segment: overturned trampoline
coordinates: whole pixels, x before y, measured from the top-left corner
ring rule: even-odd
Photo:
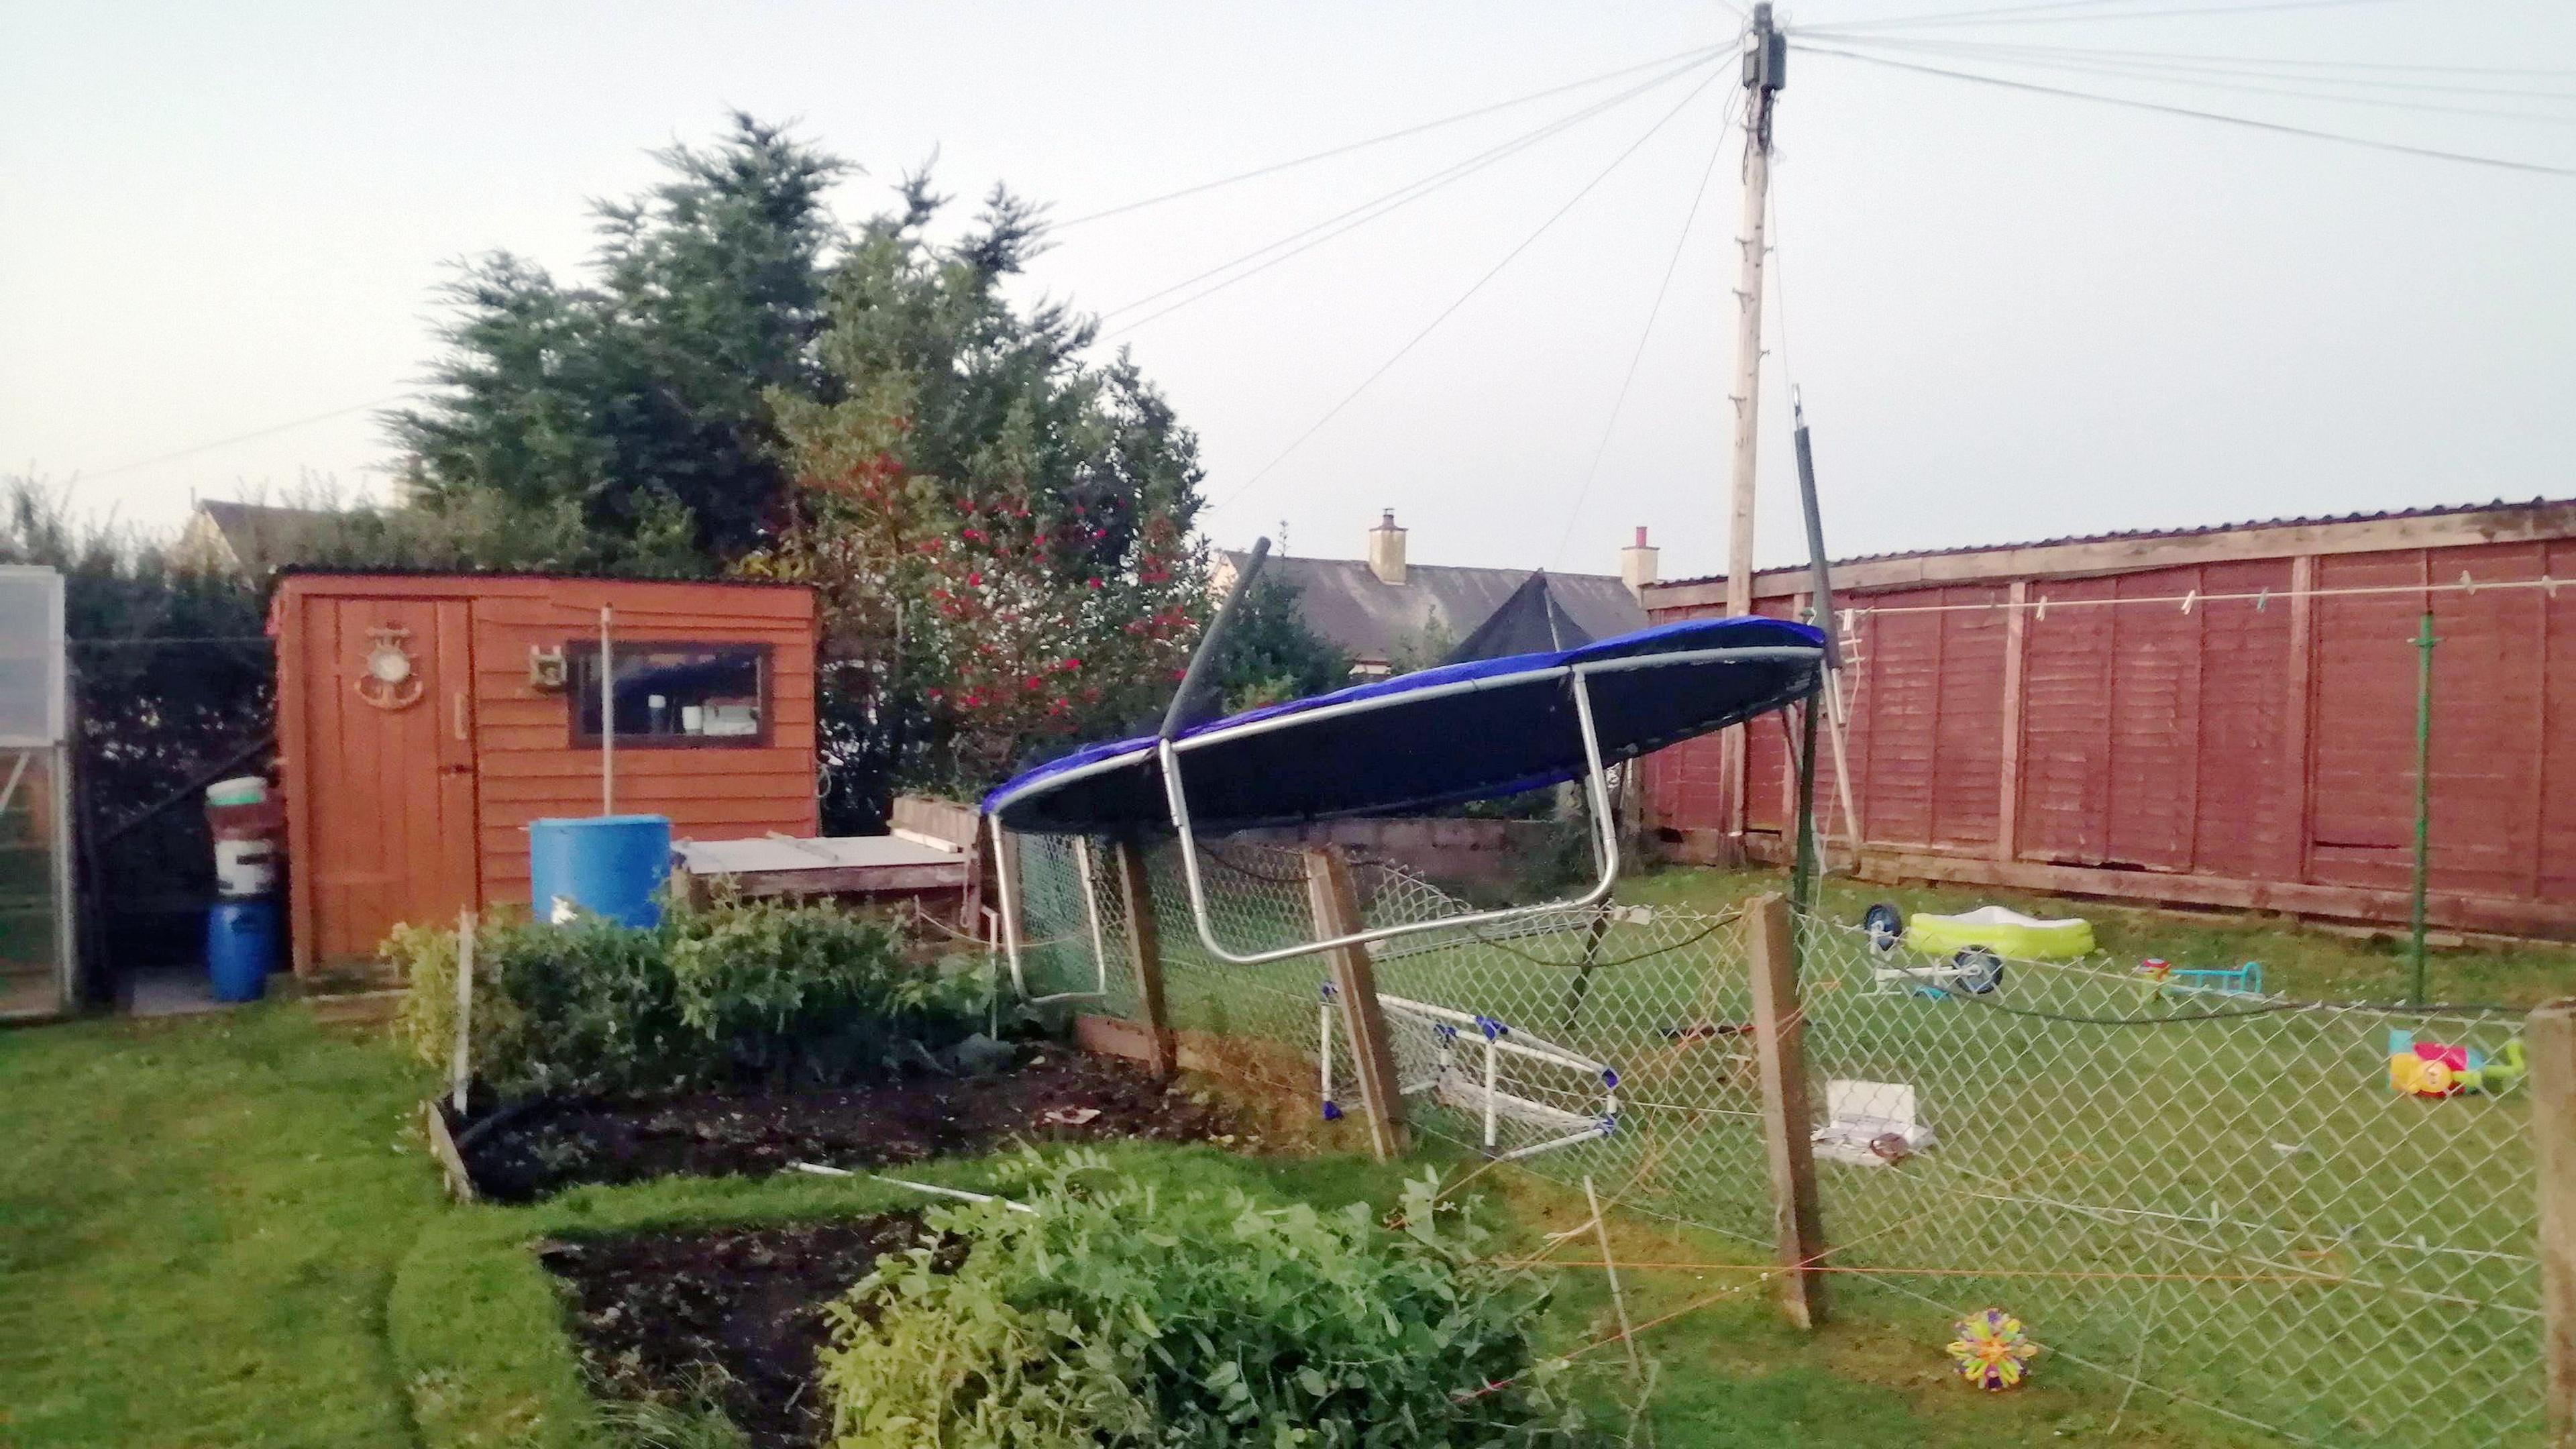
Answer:
[[[1273,990],[1299,979],[1312,1023],[1305,1056],[1326,1117],[1338,1115],[1350,1092],[1399,1094],[1462,1114],[1490,1156],[1526,1157],[1617,1131],[1621,1065],[1560,1037],[1576,1021],[1622,865],[1609,779],[1614,768],[1654,750],[1780,709],[1815,694],[1826,663],[1821,632],[1786,620],[1744,618],[1680,622],[1562,649],[1467,661],[1220,719],[1189,717],[1209,648],[1205,643],[1158,733],[1091,746],[1021,774],[987,795],[982,808],[995,837],[1002,954],[1019,997],[1033,1004],[1088,1002],[1127,1015],[1140,1005],[1111,945],[1152,894],[1140,876],[1148,849],[1167,861],[1194,940],[1169,930],[1164,943]],[[1476,910],[1431,890],[1442,908],[1420,909],[1427,885],[1379,862],[1370,888],[1335,890],[1276,869],[1246,872],[1224,838],[1244,830],[1350,817],[1414,813],[1566,783],[1578,784],[1586,805],[1591,884],[1564,899]],[[1562,1021],[1512,1017],[1463,978],[1372,995],[1380,1007],[1365,1036],[1349,1002],[1350,970],[1441,951],[1444,942],[1545,941],[1553,937],[1591,945],[1562,959],[1567,985]],[[1234,895],[1270,903],[1229,923],[1211,901],[1215,874],[1231,875]],[[1054,963],[1044,990],[1029,966],[1034,954]],[[1387,891],[1411,893],[1410,909],[1380,909]],[[1014,870],[1016,856],[1049,862],[1047,870]],[[1026,929],[1033,911],[1050,923],[1039,940]]]

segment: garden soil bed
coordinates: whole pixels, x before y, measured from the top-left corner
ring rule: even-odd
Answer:
[[[742,1429],[754,1449],[801,1449],[827,1440],[830,1416],[813,1381],[817,1354],[829,1332],[824,1307],[865,1275],[880,1254],[903,1251],[921,1241],[921,1221],[912,1213],[892,1213],[861,1220],[746,1228],[678,1230],[620,1238],[547,1243],[540,1258],[568,1289],[573,1330],[597,1389],[609,1397],[686,1405],[711,1401]]]
[[[767,1093],[702,1093],[641,1100],[553,1100],[485,1114],[485,1121],[451,1125],[478,1195],[498,1202],[524,1202],[576,1185],[625,1183],[666,1176],[767,1175],[803,1161],[853,1170],[989,1151],[1018,1140],[1229,1139],[1240,1130],[1228,1108],[1204,1093],[1159,1082],[1131,1063],[1058,1049],[1034,1053],[1011,1070],[981,1077],[907,1076],[853,1088]]]

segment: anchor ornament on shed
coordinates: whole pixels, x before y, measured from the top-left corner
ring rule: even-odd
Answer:
[[[353,683],[358,696],[369,705],[390,712],[407,708],[422,697],[424,686],[416,668],[416,660],[404,643],[412,635],[409,629],[389,626],[369,630],[374,643],[367,655],[361,676]]]

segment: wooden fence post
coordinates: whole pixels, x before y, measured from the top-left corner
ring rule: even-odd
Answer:
[[[1133,838],[1121,838],[1115,845],[1121,905],[1128,925],[1130,958],[1138,989],[1138,999],[1149,1041],[1148,1068],[1157,1076],[1170,1076],[1174,1065],[1174,1046],[1169,1020],[1159,933],[1144,850]]]
[[[1770,1177],[1777,1260],[1784,1270],[1780,1300],[1789,1318],[1801,1328],[1814,1329],[1826,1318],[1823,1274],[1813,1267],[1825,1250],[1812,1147],[1808,1084],[1803,1052],[1803,1022],[1788,903],[1776,892],[1756,896],[1745,909],[1758,1068],[1763,1097],[1763,1126]]]
[[[455,1026],[451,1060],[452,1109],[461,1120],[467,1109],[471,1071],[471,1027],[478,927],[476,913],[469,909],[460,911],[454,1001]]]
[[[2543,1321],[2542,1351],[2546,1370],[2546,1443],[2565,1449],[2576,1446],[2576,1000],[2561,1000],[2535,1009],[2526,1021],[2531,1091],[2530,1119],[2538,1185],[2538,1253]]]
[[[1337,948],[1326,953],[1331,980],[1338,998],[1359,1081],[1363,1114],[1369,1125],[1373,1154],[1382,1161],[1401,1156],[1407,1151],[1403,1102],[1374,979],[1373,962],[1365,945]],[[1364,928],[1354,881],[1346,858],[1337,846],[1326,845],[1303,850],[1313,922],[1321,937],[1352,934]]]

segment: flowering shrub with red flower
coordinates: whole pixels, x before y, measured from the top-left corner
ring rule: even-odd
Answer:
[[[1032,755],[1148,717],[1166,700],[1209,612],[1204,552],[1192,535],[1200,477],[1195,440],[1124,356],[1104,365],[1080,360],[1092,328],[1055,305],[1015,309],[997,289],[1033,246],[1037,228],[1029,209],[997,192],[975,230],[956,244],[936,245],[923,235],[939,204],[916,179],[902,212],[869,225],[834,279],[818,355],[838,385],[827,401],[773,395],[797,495],[774,544],[742,561],[740,573],[814,583],[826,603],[827,742],[912,783],[979,789]]]

